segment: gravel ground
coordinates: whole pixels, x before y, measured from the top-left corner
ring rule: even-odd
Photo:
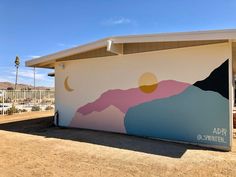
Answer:
[[[236,150],[235,146],[231,152],[222,152],[193,146],[148,139],[118,134],[109,133],[77,129],[65,129],[53,127],[52,122],[51,112],[43,112],[41,113],[25,114],[14,116],[0,117],[0,176],[4,177],[13,176],[58,176],[95,176],[93,177],[102,176],[122,177],[129,176],[188,176],[236,176]],[[233,143],[236,144],[236,138]]]

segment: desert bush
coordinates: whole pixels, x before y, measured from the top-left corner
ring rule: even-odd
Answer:
[[[26,109],[22,109],[21,112],[27,112],[27,110]]]
[[[48,106],[44,109],[46,110],[50,110],[54,109],[52,106]]]
[[[32,107],[31,110],[32,111],[40,111],[41,110],[40,106],[36,106],[36,105]]]
[[[6,111],[7,115],[12,115],[14,113],[19,113],[19,110],[14,106],[13,106]]]

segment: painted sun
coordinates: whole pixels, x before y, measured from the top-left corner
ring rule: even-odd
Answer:
[[[147,72],[143,74],[139,77],[139,81],[138,82],[140,90],[145,93],[151,93],[157,89],[158,85],[158,81],[156,77],[153,73]]]

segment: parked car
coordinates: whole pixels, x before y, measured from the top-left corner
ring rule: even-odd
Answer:
[[[13,106],[11,105],[13,104],[5,103],[4,104],[0,104],[0,108],[1,112],[2,110],[6,111]]]

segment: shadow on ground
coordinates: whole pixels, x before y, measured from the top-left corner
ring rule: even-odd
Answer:
[[[61,139],[70,140],[95,144],[100,145],[129,150],[147,153],[175,158],[179,158],[189,149],[204,149],[195,146],[176,143],[167,142],[159,140],[155,140],[144,138],[126,135],[121,134],[104,132],[100,131],[94,131],[90,130],[80,129],[60,128],[53,126],[53,117],[44,117],[42,118],[32,119],[12,122],[8,123],[0,123],[0,130],[10,131],[15,132],[30,134],[34,135],[43,136],[47,138],[57,138]]]

